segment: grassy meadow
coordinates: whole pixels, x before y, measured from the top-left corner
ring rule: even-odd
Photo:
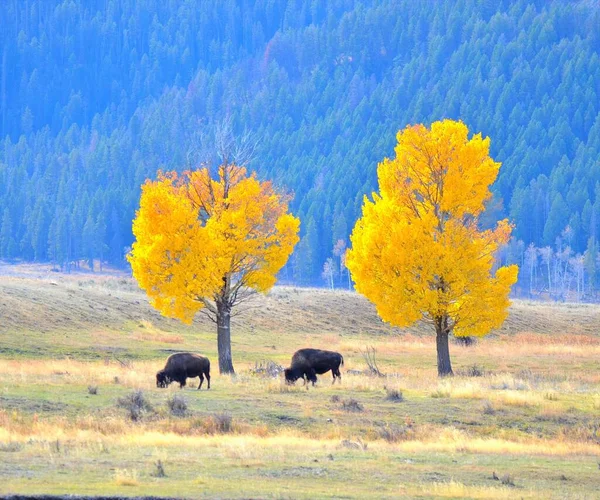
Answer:
[[[600,479],[600,307],[587,305],[515,302],[504,328],[470,346],[450,345],[455,378],[438,380],[434,339],[425,325],[399,331],[383,324],[367,301],[352,292],[276,287],[267,297],[259,297],[231,322],[236,376],[219,376],[214,326],[201,318],[189,327],[155,313],[132,281],[117,275],[58,275],[36,267],[0,268],[0,383],[0,494],[58,494],[238,498],[599,498]],[[331,374],[320,376],[317,387],[285,386],[280,375],[271,376],[265,368],[287,364],[294,350],[308,346],[336,350],[345,356],[341,385],[331,385]],[[154,375],[170,353],[187,350],[207,355],[212,361],[211,391],[196,391],[197,379],[189,380],[187,388],[156,389]],[[374,347],[381,376],[370,375],[363,352]]]

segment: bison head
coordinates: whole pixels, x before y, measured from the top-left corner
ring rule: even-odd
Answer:
[[[300,378],[301,375],[298,372],[298,371],[292,368],[286,368],[284,371],[285,380],[287,384],[294,384],[296,380]]]
[[[171,381],[163,369],[162,371],[157,372],[156,377],[156,384],[158,388],[164,388],[168,387],[168,386]]]

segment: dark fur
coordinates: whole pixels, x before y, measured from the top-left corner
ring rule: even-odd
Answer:
[[[204,381],[204,375],[208,383],[207,389],[210,389],[210,361],[205,357],[191,353],[177,353],[172,355],[168,358],[164,369],[157,372],[156,377],[157,387],[164,388],[173,382],[179,382],[181,388],[185,387],[187,378],[200,377],[200,382],[198,389],[199,391]]]
[[[330,370],[332,370],[334,384],[337,378],[341,383],[341,374],[339,370],[340,364],[342,367],[344,363],[342,355],[336,352],[309,348],[297,350],[293,355],[290,368],[284,370],[285,379],[288,384],[293,384],[297,380],[302,378],[306,384],[309,380],[314,387],[317,380],[316,374],[323,374]]]

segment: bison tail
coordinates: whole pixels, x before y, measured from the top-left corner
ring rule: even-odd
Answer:
[[[341,359],[341,366],[344,366],[344,360],[343,356],[340,355]]]

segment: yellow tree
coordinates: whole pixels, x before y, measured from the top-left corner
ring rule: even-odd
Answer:
[[[438,376],[452,375],[448,338],[451,333],[457,336],[483,336],[502,324],[508,313],[510,288],[517,280],[517,266],[495,268],[495,251],[509,240],[512,227],[507,220],[500,221],[493,230],[479,230],[478,219],[491,195],[489,188],[496,178],[500,164],[489,157],[489,139],[477,134],[469,138],[468,128],[461,122],[445,120],[432,124],[430,129],[422,125],[409,126],[398,133],[394,159],[386,159],[378,165],[379,193],[373,193],[372,201],[365,197],[362,216],[356,223],[351,237],[352,247],[347,256],[347,264],[358,291],[374,303],[381,318],[392,325],[406,327],[421,319],[433,325],[436,333]]]
[[[142,189],[139,209],[133,222],[134,244],[128,257],[135,278],[148,295],[153,306],[164,315],[190,323],[199,311],[206,313],[217,326],[219,369],[221,373],[234,373],[231,349],[230,323],[232,307],[248,299],[253,292],[266,292],[275,284],[277,274],[285,264],[298,240],[299,220],[288,212],[288,199],[276,191],[270,182],[260,182],[253,174],[248,176],[246,169],[225,161],[218,168],[218,173],[214,179],[207,168],[184,172],[181,176],[173,172],[159,175],[156,181],[147,180]]]

